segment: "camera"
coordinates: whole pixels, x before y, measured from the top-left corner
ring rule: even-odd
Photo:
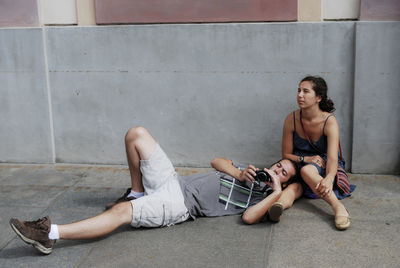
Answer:
[[[263,170],[257,170],[256,172],[256,176],[253,178],[255,179],[254,184],[257,187],[259,187],[262,181],[263,182],[270,182],[272,181],[270,175],[266,172]]]

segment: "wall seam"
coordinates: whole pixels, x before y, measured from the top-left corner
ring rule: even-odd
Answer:
[[[353,93],[352,100],[352,124],[351,139],[350,137],[351,143],[351,166],[350,170],[353,174],[354,168],[354,160],[353,156],[355,155],[355,149],[354,134],[355,130],[356,114],[356,105],[357,99],[356,101],[357,95],[356,88],[357,84],[356,80],[358,71],[357,70],[357,38],[358,22],[354,22],[354,60],[353,82],[353,86],[352,95]]]
[[[48,105],[49,117],[50,137],[51,141],[52,159],[52,163],[55,163],[56,159],[55,152],[54,128],[53,112],[52,107],[52,99],[49,74],[48,62],[47,49],[47,41],[46,43],[47,38],[46,31],[46,27],[42,25],[42,38],[43,42],[44,58],[45,67],[46,85],[47,89]]]

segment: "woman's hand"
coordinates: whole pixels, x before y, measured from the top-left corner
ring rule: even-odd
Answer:
[[[315,187],[318,196],[322,198],[327,197],[332,193],[333,183],[333,181],[327,178],[323,178],[316,186],[316,189]]]
[[[305,156],[304,158],[304,162],[309,164],[314,163],[320,167],[325,168],[325,162],[323,158],[318,155],[313,155],[315,156]]]
[[[243,181],[248,181],[248,182],[252,183],[256,180],[253,178],[256,176],[256,172],[258,169],[252,165],[249,165],[246,169],[242,170],[238,179],[240,181],[245,182]]]

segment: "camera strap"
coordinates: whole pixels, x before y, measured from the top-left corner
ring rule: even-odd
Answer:
[[[320,151],[311,140],[308,135],[304,127],[302,120],[302,111],[300,108],[300,123],[304,134],[309,143],[313,149],[321,155],[325,154]],[[341,146],[340,139],[339,140],[339,148],[340,158],[343,163],[343,159]],[[326,120],[330,117],[328,115],[328,118]],[[325,134],[323,133],[322,133],[323,135]],[[326,121],[325,122],[326,124]]]

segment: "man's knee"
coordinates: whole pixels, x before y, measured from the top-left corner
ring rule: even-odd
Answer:
[[[110,209],[110,213],[111,213],[117,217],[125,223],[130,223],[132,219],[133,209],[131,202],[127,201],[129,202],[122,202],[115,205]]]
[[[293,192],[297,195],[302,193],[302,185],[299,183],[293,183],[291,186],[293,190]]]
[[[284,188],[284,193],[286,193],[286,194],[294,197],[295,198],[300,195],[302,194],[302,187],[300,183],[296,182],[291,184],[285,189]]]
[[[149,135],[149,133],[144,127],[140,127],[133,127],[128,130],[125,136],[125,142],[128,144],[133,142],[138,139],[142,137],[145,137]]]
[[[292,183],[285,189],[284,190],[279,200],[277,200],[283,204],[284,204],[284,208],[286,209],[291,207],[296,199],[298,199],[302,194],[302,187],[300,183]]]

